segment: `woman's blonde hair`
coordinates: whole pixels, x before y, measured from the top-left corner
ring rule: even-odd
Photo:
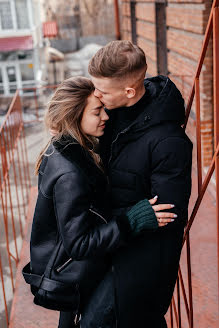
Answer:
[[[88,78],[82,77],[73,77],[63,81],[59,87],[56,90],[47,107],[44,120],[47,129],[51,129],[57,132],[56,136],[53,136],[41,152],[37,160],[35,168],[35,173],[38,174],[40,165],[43,157],[51,143],[58,141],[65,136],[70,136],[76,140],[84,149],[88,151],[93,158],[97,166],[101,169],[100,159],[99,155],[94,150],[97,144],[97,140],[95,137],[87,135],[81,130],[81,121],[84,110],[87,104],[87,99],[95,90],[93,83]]]

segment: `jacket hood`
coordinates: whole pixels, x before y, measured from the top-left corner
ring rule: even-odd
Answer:
[[[155,125],[166,122],[173,122],[179,125],[183,124],[185,120],[185,112],[184,101],[180,92],[176,87],[174,83],[167,77],[161,75],[154,77],[145,79],[144,83],[146,91],[144,96],[135,104],[128,109],[130,110],[135,109],[139,107],[143,109],[136,119],[130,126],[131,130],[143,130],[147,127]]]
[[[151,102],[148,109],[151,112],[153,121],[157,122],[168,121],[174,121],[182,125],[185,120],[185,112],[184,101],[180,92],[176,87],[174,83],[167,77],[160,75],[160,76],[149,78],[145,80],[144,85],[145,83],[146,92],[148,91],[151,97]]]

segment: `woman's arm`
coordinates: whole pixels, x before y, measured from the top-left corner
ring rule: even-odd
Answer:
[[[103,255],[114,250],[114,249],[118,247],[121,237],[119,228],[116,221],[113,220],[106,224],[104,223],[93,227],[92,215],[89,210],[90,206],[90,196],[92,191],[84,177],[76,171],[62,175],[57,181],[54,188],[53,197],[58,228],[63,242],[64,247],[69,256],[78,260],[89,257]]]
[[[162,227],[174,221],[177,216],[176,214],[169,212],[162,212],[173,208],[175,206],[171,204],[163,204],[153,205],[157,202],[158,196],[156,196],[152,199],[148,200],[149,199],[144,199],[140,201],[127,211],[125,215],[118,217],[117,221],[121,230],[126,233],[124,237],[126,239],[131,236],[135,236],[145,230],[154,230],[158,228],[158,227]]]
[[[53,195],[56,216],[58,228],[63,242],[64,247],[69,256],[78,260],[89,257],[101,255],[114,251],[120,245],[122,241],[129,239],[147,229],[153,229],[166,224],[171,221],[174,216],[174,213],[164,213],[159,211],[165,209],[172,208],[171,205],[165,204],[151,206],[157,201],[154,199],[149,201],[145,199],[136,204],[129,210],[125,216],[113,219],[109,222],[93,227],[92,216],[90,212],[90,196],[92,192],[87,182],[80,173],[76,171],[64,174],[58,179],[55,185]]]

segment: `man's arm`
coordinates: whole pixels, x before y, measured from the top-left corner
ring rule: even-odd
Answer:
[[[151,181],[152,195],[158,195],[159,203],[171,203],[175,205],[174,211],[179,217],[174,221],[186,222],[188,214],[188,204],[191,192],[191,177],[192,155],[192,145],[190,140],[179,137],[168,137],[158,143],[152,153],[152,168]]]

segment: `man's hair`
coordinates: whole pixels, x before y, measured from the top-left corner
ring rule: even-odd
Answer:
[[[98,51],[92,58],[89,64],[88,70],[90,75],[94,77],[105,77],[118,78],[125,77],[137,72],[137,73],[141,72],[145,75],[147,67],[146,59],[144,51],[139,47],[126,40],[120,41],[113,41],[109,43]]]

